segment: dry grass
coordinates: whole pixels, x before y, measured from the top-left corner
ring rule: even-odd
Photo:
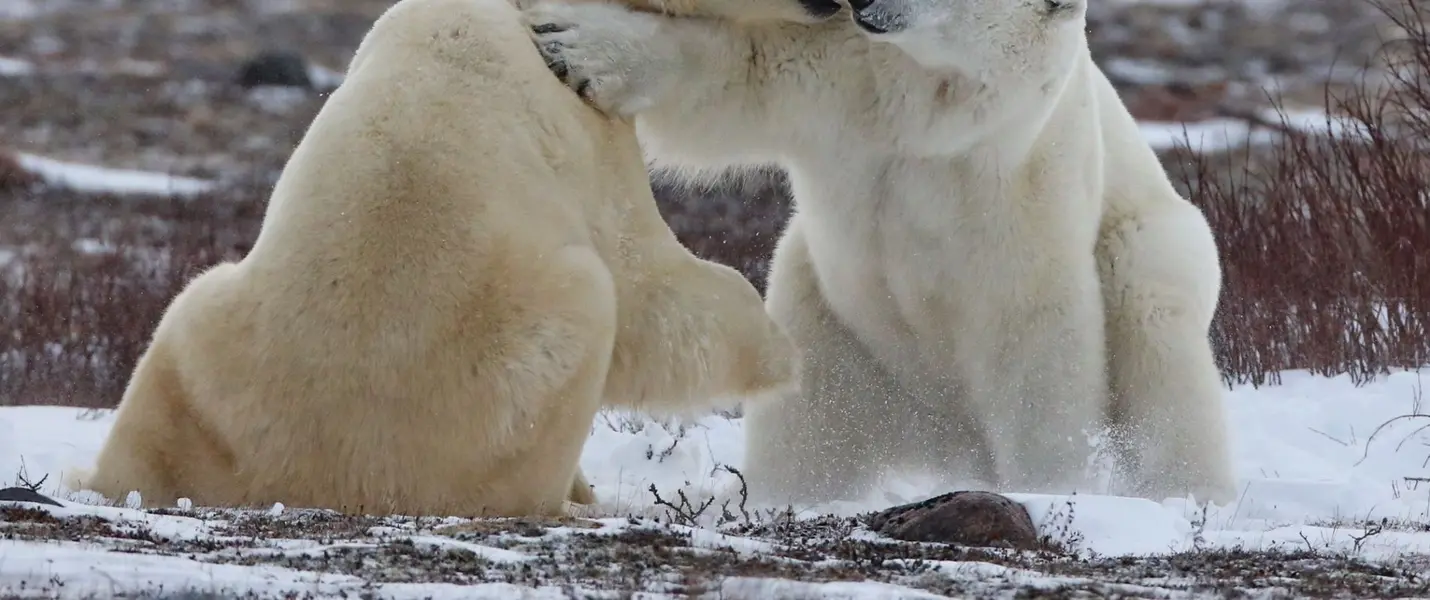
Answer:
[[[1425,154],[1430,136],[1430,33],[1424,24],[1428,9],[1419,0],[1393,0],[1382,8],[1402,29],[1398,43],[1388,45],[1397,67],[1385,82],[1327,98],[1328,105],[1364,135],[1325,136],[1288,131],[1253,162],[1183,152],[1182,184],[1207,215],[1220,239],[1225,273],[1224,294],[1212,333],[1218,361],[1227,383],[1274,383],[1278,370],[1306,369],[1326,375],[1349,374],[1358,382],[1394,368],[1415,368],[1430,362],[1430,234],[1430,165]],[[20,181],[0,156],[0,321],[8,325],[0,335],[0,404],[54,404],[113,407],[166,304],[194,274],[220,260],[240,258],[257,233],[269,184],[233,187],[191,200],[103,197],[35,188],[32,181]],[[712,189],[689,189],[658,180],[656,190],[662,213],[683,242],[700,255],[738,268],[763,290],[769,257],[790,212],[789,192],[777,172],[737,179]],[[96,253],[75,245],[85,239],[112,249]]]
[[[263,195],[235,192],[189,200],[81,196],[57,190],[18,194],[0,201],[0,221],[8,225],[0,238],[19,255],[0,268],[0,322],[12,324],[0,339],[0,404],[53,404],[90,407],[115,406],[131,371],[169,301],[191,277],[220,260],[239,258],[246,252],[261,223]]]

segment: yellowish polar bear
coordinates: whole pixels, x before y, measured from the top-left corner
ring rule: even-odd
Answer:
[[[93,473],[80,484],[116,500],[137,489],[148,506],[172,505],[180,496],[210,507],[277,503],[379,514],[499,516],[564,514],[567,495],[580,503],[594,500],[578,473],[578,460],[595,414],[603,404],[674,414],[714,406],[719,399],[767,395],[795,383],[799,358],[788,336],[768,317],[754,288],[732,269],[696,258],[681,246],[658,214],[632,125],[592,110],[550,73],[509,0],[401,0],[379,17],[356,51],[344,83],[331,95],[294,152],[273,192],[261,233],[243,261],[215,266],[191,282],[171,303],[134,373]]]
[[[800,504],[858,498],[889,469],[908,467],[940,473],[950,485],[981,483],[1013,492],[1089,491],[1093,434],[1111,424],[1130,492],[1158,499],[1192,493],[1197,499],[1227,502],[1233,495],[1219,377],[1207,335],[1221,286],[1217,249],[1204,215],[1177,193],[1113,88],[1090,57],[1085,34],[1085,0],[848,0],[843,17],[814,23],[745,23],[664,16],[607,4],[543,2],[524,13],[555,72],[593,104],[615,115],[634,116],[648,156],[691,171],[774,161],[788,169],[797,209],[774,255],[766,307],[805,353],[802,384],[782,400],[749,408],[745,473],[752,494],[763,502]],[[829,0],[767,0],[818,20],[842,8]],[[739,1],[705,0],[701,7]]]

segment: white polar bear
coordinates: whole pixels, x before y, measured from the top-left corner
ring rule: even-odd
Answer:
[[[1215,238],[1201,213],[1175,191],[1131,116],[1088,53],[1084,0],[852,0],[848,16],[815,24],[749,24],[654,15],[611,4],[539,4],[525,14],[553,70],[593,104],[614,114],[633,115],[648,157],[691,171],[776,161],[788,170],[797,209],[773,257],[766,306],[804,351],[802,389],[779,402],[748,408],[746,474],[752,492],[765,502],[816,503],[862,495],[887,468],[932,468],[952,484],[985,483],[1010,491],[1065,492],[1089,489],[1090,435],[1110,423],[1135,494],[1158,499],[1192,492],[1199,500],[1229,501],[1233,496],[1219,377],[1207,335],[1221,286]],[[809,0],[813,17],[829,12]]]
[[[379,514],[490,516],[563,514],[566,499],[590,502],[577,463],[595,414],[602,405],[676,414],[711,407],[721,398],[768,394],[795,385],[799,358],[793,344],[766,313],[759,295],[734,269],[698,259],[680,244],[658,214],[632,123],[606,116],[582,102],[550,73],[509,0],[400,0],[384,13],[361,42],[342,85],[328,99],[290,158],[271,196],[261,233],[245,259],[216,266],[194,279],[170,304],[130,381],[94,472],[77,483],[116,500],[137,489],[148,506],[170,505],[181,496],[207,506],[293,505]]]

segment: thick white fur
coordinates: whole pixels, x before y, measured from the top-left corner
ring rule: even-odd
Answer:
[[[274,190],[256,246],[241,262],[218,265],[196,278],[172,302],[135,370],[93,474],[77,483],[115,499],[137,489],[148,506],[170,505],[181,496],[201,505],[262,505],[274,502],[377,514],[496,515],[562,514],[565,500],[593,501],[576,466],[595,413],[603,405],[672,413],[709,408],[716,399],[771,393],[795,384],[798,361],[793,344],[765,313],[757,291],[733,269],[698,259],[681,246],[658,214],[632,123],[589,108],[550,73],[508,0],[401,0],[376,21],[355,54],[345,82],[329,98],[289,160]]]
[[[748,408],[745,476],[760,501],[810,503],[859,497],[889,468],[930,467],[955,485],[978,482],[1014,492],[1088,491],[1089,437],[1106,424],[1115,427],[1131,493],[1158,499],[1192,493],[1200,500],[1228,501],[1233,497],[1220,385],[1207,335],[1221,285],[1214,237],[1200,212],[1176,192],[1113,88],[1089,57],[1083,0],[861,0],[835,20],[812,24],[756,24],[644,14],[613,5],[543,3],[525,12],[553,69],[594,104],[614,114],[635,115],[645,153],[663,163],[698,170],[775,161],[789,170],[797,210],[774,256],[766,305],[804,352],[802,387],[782,401]],[[891,32],[870,34],[857,20]]]

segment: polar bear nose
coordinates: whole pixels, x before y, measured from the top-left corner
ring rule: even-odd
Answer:
[[[848,0],[852,10],[857,11],[861,11],[874,3],[874,0]]]

